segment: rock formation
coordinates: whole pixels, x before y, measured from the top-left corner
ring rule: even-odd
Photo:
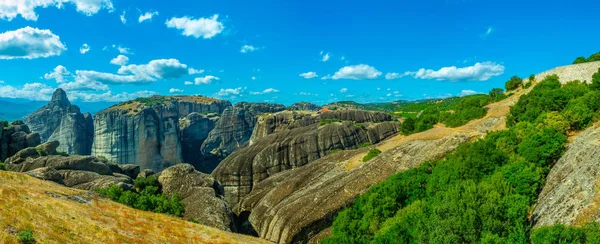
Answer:
[[[87,114],[85,115],[81,113],[79,107],[70,103],[64,90],[59,88],[53,93],[52,100],[46,105],[42,107],[33,113],[26,117],[25,122],[33,132],[39,132],[42,143],[43,142],[56,140],[60,142],[60,146],[58,150],[69,154],[86,155],[90,155],[93,138],[88,132],[94,130],[90,126],[91,115]]]
[[[210,173],[216,166],[215,161],[204,157],[201,152],[201,148],[202,144],[208,136],[210,131],[212,131],[215,127],[216,122],[220,117],[215,113],[204,115],[195,112],[179,119],[180,132],[180,137],[182,145],[182,154],[184,162],[194,165],[195,168],[202,172]]]
[[[307,102],[297,102],[299,103],[295,103],[288,107],[287,109],[293,111],[316,111],[321,109],[321,107],[315,104]]]
[[[163,192],[169,196],[176,192],[181,196],[185,208],[184,219],[194,219],[205,225],[228,231],[236,231],[233,214],[229,207],[220,197],[223,193],[222,188],[214,178],[209,175],[196,171],[193,166],[186,164],[180,164],[166,169],[160,173],[158,180],[162,187]]]
[[[151,169],[158,171],[173,165],[183,162],[182,149],[180,138],[180,119],[194,112],[203,114],[210,113],[222,113],[225,108],[232,105],[227,101],[219,100],[198,96],[176,96],[172,97],[155,96],[148,98],[142,98],[116,105],[96,114],[94,120],[94,141],[92,149],[92,155],[103,156],[112,161],[122,164],[137,164],[143,169]]]
[[[223,184],[225,191],[225,200],[233,205],[250,192],[256,184],[272,175],[283,171],[302,166],[322,157],[336,150],[349,149],[355,149],[366,143],[374,144],[398,131],[399,123],[395,122],[385,122],[380,125],[362,126],[349,121],[345,121],[341,123],[331,123],[326,125],[314,124],[290,130],[285,130],[267,136],[256,141],[250,146],[238,150],[221,162],[212,174]]]
[[[24,172],[34,177],[46,180],[50,180],[67,186],[85,190],[92,190],[106,187],[117,184],[125,189],[133,189],[133,181],[131,175],[139,173],[139,167],[130,165],[117,165],[109,163],[106,159],[90,156],[72,155],[74,156],[58,155],[57,148],[59,148],[59,141],[52,141],[40,145],[36,147],[29,147],[20,151],[13,156],[7,159],[6,164],[7,170],[18,172]]]
[[[321,120],[344,120],[353,121],[358,123],[371,122],[377,122],[390,121],[392,120],[392,116],[386,113],[380,112],[376,112],[361,110],[339,110],[335,111],[327,112],[321,114]]]
[[[592,127],[587,129],[577,136],[573,143],[569,145],[563,156],[556,163],[551,170],[539,198],[533,215],[533,219],[536,227],[563,224],[569,225],[582,224],[592,221],[600,221],[600,195],[598,188],[600,181],[600,127]]]
[[[239,148],[246,146],[252,135],[253,130],[258,117],[263,114],[268,113],[273,113],[284,110],[285,106],[277,104],[259,103],[253,103],[241,102],[232,107],[227,108],[217,122],[214,129],[210,132],[208,137],[202,145],[201,150],[202,154],[207,156],[211,155],[217,158],[222,159],[226,157]]]
[[[12,156],[21,150],[28,147],[34,147],[40,144],[40,135],[37,133],[31,133],[29,127],[22,122],[24,121],[14,121],[7,127],[0,128],[0,161],[5,161],[7,158]]]
[[[291,111],[283,111],[278,113],[270,114],[266,114],[259,117],[256,124],[251,137],[250,141],[250,145],[257,140],[264,137],[277,132],[283,131],[306,126],[320,122],[320,117],[316,115],[316,113]]]

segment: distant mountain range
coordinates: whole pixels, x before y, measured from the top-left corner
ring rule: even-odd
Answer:
[[[28,115],[35,111],[46,104],[47,104],[47,101],[34,101],[23,99],[0,98],[0,120],[6,120],[10,122],[16,120],[22,120]],[[117,104],[113,102],[74,102],[74,104],[80,107],[82,113],[89,112],[92,114],[94,114],[115,104]]]

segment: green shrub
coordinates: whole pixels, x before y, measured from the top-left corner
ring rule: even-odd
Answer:
[[[547,226],[538,228],[533,230],[531,236],[531,244],[562,243],[600,243],[600,224],[593,222],[587,224],[582,227],[567,226],[560,224],[552,226]]]
[[[39,156],[47,156],[48,154],[44,149],[40,147],[36,147],[36,150]]]
[[[0,170],[6,170],[5,164],[2,162],[0,162]]]
[[[56,153],[58,153],[58,155],[63,156],[69,156],[69,154],[65,152],[60,151]]]
[[[36,243],[36,241],[33,235],[33,231],[30,229],[27,228],[22,230],[17,234],[17,239],[18,239],[20,243],[27,244],[31,244]]]
[[[324,125],[333,123],[338,122],[342,122],[342,120],[330,119],[324,119],[320,121],[320,125],[322,126]]]
[[[0,121],[0,126],[1,124],[2,128],[6,127],[10,126],[9,125],[8,121],[4,120]]]
[[[189,220],[189,221],[197,224],[200,224],[200,220],[196,218],[192,218],[190,219]]]
[[[333,154],[339,152],[343,150],[341,149],[332,149],[327,151],[327,155]]]
[[[592,77],[592,82],[590,86],[591,89],[596,90],[600,90],[600,69],[599,67],[598,72],[594,73]]]
[[[372,145],[370,142],[366,142],[362,144],[358,147],[360,148],[364,148],[368,147]]]
[[[582,57],[584,56],[576,58],[576,60],[572,63],[575,64],[584,63],[589,62],[600,61],[600,52],[590,55],[588,58]]]
[[[378,149],[372,149],[368,151],[367,155],[363,157],[362,161],[365,162],[366,162],[378,156],[382,152]]]
[[[523,80],[517,76],[512,76],[510,80],[506,82],[505,87],[507,91],[511,91],[518,88],[523,82]]]

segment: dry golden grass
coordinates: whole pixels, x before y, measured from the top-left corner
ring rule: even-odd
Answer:
[[[40,243],[185,243],[269,243],[257,238],[236,234],[197,224],[166,215],[136,210],[109,200],[97,197],[95,194],[91,195],[84,191],[69,188],[50,182],[39,180],[19,173],[0,171],[0,243],[18,243],[15,235],[17,231],[26,228],[33,230],[36,240]],[[56,198],[47,193],[64,196],[89,196],[89,203],[81,203],[63,198]]]

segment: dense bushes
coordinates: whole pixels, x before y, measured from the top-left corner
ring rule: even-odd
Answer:
[[[33,235],[33,231],[30,229],[27,228],[22,230],[17,234],[17,238],[21,244],[31,244],[36,243],[36,241]]]
[[[100,194],[113,200],[114,201],[142,210],[168,214],[176,216],[183,216],[184,208],[181,197],[176,192],[169,199],[165,194],[161,192],[160,185],[157,180],[156,176],[150,176],[146,178],[138,177],[134,183],[137,191],[127,191],[115,185],[108,188],[97,190]]]
[[[0,121],[0,127],[1,125],[0,129],[6,127],[10,126],[9,125],[8,121],[4,120]]]
[[[529,214],[545,181],[545,177],[553,163],[561,156],[568,138],[564,135],[568,129],[583,128],[596,118],[580,117],[582,106],[597,113],[599,106],[598,94],[583,83],[572,82],[562,86],[556,77],[549,77],[533,88],[529,95],[523,96],[510,112],[509,129],[492,133],[478,141],[463,145],[442,160],[427,162],[416,168],[393,175],[385,181],[372,187],[368,192],[358,197],[354,204],[340,212],[333,223],[332,236],[324,240],[324,243],[529,243],[584,243],[598,243],[600,228],[596,225],[587,225],[584,229],[558,226],[538,229],[532,232]]]
[[[587,62],[600,61],[600,52],[593,54],[587,58],[583,57],[584,56],[576,58],[576,60],[572,63],[574,64],[585,63]]]
[[[2,162],[0,162],[0,170],[6,170],[5,164]]]
[[[506,82],[505,87],[507,91],[511,91],[516,89],[517,88],[521,85],[523,84],[523,80],[520,78],[516,76],[512,76],[510,80]]]
[[[362,160],[364,162],[366,162],[378,156],[382,152],[378,149],[372,149],[368,151],[367,155],[364,156]]]

